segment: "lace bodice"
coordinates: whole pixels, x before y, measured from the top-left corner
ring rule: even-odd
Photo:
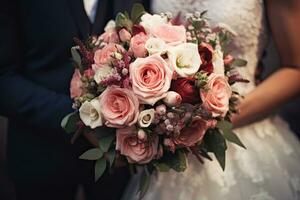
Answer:
[[[228,24],[237,34],[233,41],[230,49],[233,55],[244,59],[248,61],[248,66],[239,69],[241,74],[251,82],[248,84],[238,84],[235,86],[238,91],[243,94],[247,93],[255,88],[255,77],[254,77],[257,64],[262,55],[268,40],[268,36],[264,8],[263,0],[239,0],[241,1],[233,0],[170,0],[166,1],[160,0],[152,0],[152,12],[157,13],[171,11],[175,16],[179,11],[184,15],[187,13],[191,13],[195,11],[203,11],[207,10],[207,16],[212,24],[213,25],[220,23]]]
[[[220,200],[280,200],[284,199],[291,200],[300,200],[300,145],[294,134],[290,131],[287,124],[278,117],[274,116],[235,130],[248,149],[244,150],[232,144],[228,144],[228,150],[226,153],[226,168],[224,172],[221,169],[215,158],[213,162],[205,161],[205,165],[199,165],[198,161],[192,156],[189,156],[189,166],[185,172],[180,174],[171,170],[169,173],[159,173],[157,178],[153,178],[148,192],[143,200],[188,200]],[[152,13],[159,13],[169,11],[176,15],[179,11],[183,14],[198,11],[208,10],[207,15],[213,25],[219,23],[223,23],[229,25],[237,35],[234,39],[230,47],[231,53],[235,56],[248,60],[247,66],[239,68],[241,75],[250,80],[250,84],[234,84],[237,90],[242,94],[248,93],[255,88],[255,70],[266,46],[268,39],[268,33],[263,0],[152,0]],[[137,200],[136,191],[139,175],[132,179],[124,196],[123,200]]]

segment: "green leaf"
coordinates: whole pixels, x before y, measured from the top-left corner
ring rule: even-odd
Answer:
[[[186,154],[183,152],[179,150],[178,150],[174,153],[166,153],[162,159],[160,159],[160,163],[164,163],[170,167],[171,168],[178,172],[182,172],[186,170],[187,166],[187,161]]]
[[[168,172],[170,170],[170,166],[168,164],[161,162],[154,162],[153,164],[156,169],[160,172]]]
[[[115,159],[116,151],[113,149],[109,150],[106,154],[108,157],[110,166],[111,168],[113,164]]]
[[[208,151],[214,153],[215,156],[223,170],[225,169],[225,154],[227,147],[226,142],[223,136],[219,131],[218,129],[209,129],[205,135],[204,140],[206,147]]]
[[[116,137],[112,134],[105,137],[101,138],[100,137],[99,143],[99,147],[103,150],[101,151],[106,152],[108,151],[110,146],[114,140],[115,138]]]
[[[232,124],[228,121],[224,120],[219,122],[218,121],[217,127],[222,131],[223,135],[226,140],[235,144],[245,149],[246,149],[245,145],[243,144],[239,138],[232,130]]]
[[[106,167],[106,160],[104,158],[100,158],[102,159],[97,160],[95,164],[95,182],[97,182],[101,176],[102,176],[105,171]]]
[[[217,126],[218,128],[224,131],[231,130],[233,126],[231,122],[224,120],[220,121],[218,121]]]
[[[145,10],[142,4],[138,3],[135,3],[132,8],[131,13],[131,19],[134,24],[137,23],[138,23],[138,22],[140,18],[145,12]]]
[[[82,154],[79,158],[79,159],[90,160],[96,160],[100,159],[103,155],[103,151],[99,148],[94,148],[92,149],[91,149]]]
[[[133,24],[131,20],[124,14],[120,12],[119,12],[116,17],[116,27],[122,28],[126,28],[127,30],[131,31]]]
[[[139,198],[140,200],[144,197],[146,193],[149,188],[151,179],[151,175],[145,171],[148,169],[144,169],[141,175],[140,180],[138,194],[139,192]]]
[[[71,113],[66,116],[65,116],[61,122],[61,127],[68,133],[72,133],[76,131],[77,127],[77,123],[80,119],[79,115],[77,111],[76,111],[72,113]]]
[[[247,61],[242,59],[235,59],[233,63],[234,66],[237,66],[242,67],[247,65]]]
[[[80,70],[82,67],[82,63],[81,65],[82,60],[80,55],[78,51],[76,46],[74,47],[72,47],[71,50],[71,54],[74,61],[79,68]]]

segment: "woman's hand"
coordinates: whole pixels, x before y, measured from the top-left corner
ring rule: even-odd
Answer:
[[[240,105],[238,105],[238,109],[239,113],[232,116],[232,122],[235,127],[239,127],[250,123],[258,120],[266,116],[271,112],[276,110],[280,105],[289,100],[293,97],[300,93],[300,68],[282,68],[269,77],[268,79],[264,81],[252,92],[245,96],[241,101]]]

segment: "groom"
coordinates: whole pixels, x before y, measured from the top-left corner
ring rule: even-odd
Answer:
[[[0,114],[9,117],[8,140],[8,168],[16,186],[17,199],[34,200],[61,199],[65,200],[72,199],[78,183],[84,184],[88,200],[97,199],[110,200],[119,199],[128,180],[128,173],[126,168],[117,169],[112,174],[106,173],[97,184],[93,183],[93,162],[80,160],[78,156],[90,147],[84,138],[79,138],[74,145],[69,144],[70,137],[61,130],[60,122],[64,116],[72,111],[72,101],[69,97],[69,85],[73,70],[70,54],[70,47],[74,45],[73,38],[77,37],[83,39],[92,34],[100,34],[108,20],[114,17],[118,11],[129,10],[133,4],[142,0],[53,0],[49,1],[43,0],[2,0],[0,7],[0,89],[1,93],[0,104]],[[143,1],[143,2],[147,9],[147,2]]]

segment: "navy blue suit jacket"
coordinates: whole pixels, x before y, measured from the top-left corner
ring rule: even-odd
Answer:
[[[83,8],[83,0],[2,0],[0,9],[0,114],[8,117],[9,121],[8,136],[8,168],[16,180],[62,181],[69,180],[77,182],[89,181],[93,179],[93,167],[91,162],[79,160],[78,157],[85,149],[89,148],[89,144],[82,138],[77,141],[75,145],[70,145],[69,136],[62,131],[60,124],[63,117],[72,111],[72,101],[69,96],[69,84],[74,69],[70,57],[70,47],[74,46],[73,37],[84,38],[91,34],[100,34],[107,21],[115,16],[118,11],[129,10],[135,1],[127,0],[100,0],[94,25],[90,24]]]

